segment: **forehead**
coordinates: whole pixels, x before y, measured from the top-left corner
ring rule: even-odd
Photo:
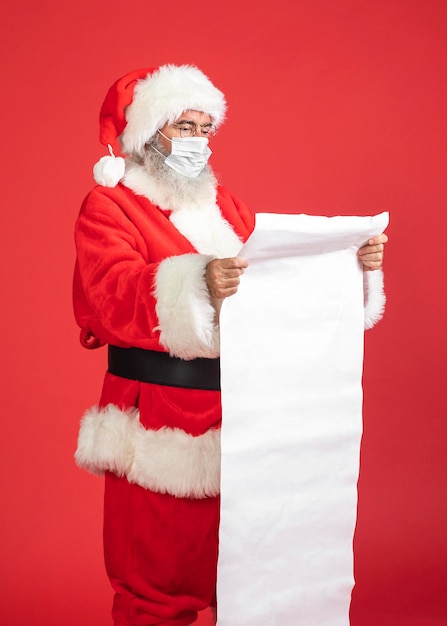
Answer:
[[[212,122],[211,116],[203,112],[194,110],[186,110],[174,121],[177,122],[181,120],[190,121],[194,122],[201,125]]]

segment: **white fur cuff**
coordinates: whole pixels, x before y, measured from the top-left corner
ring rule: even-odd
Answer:
[[[365,295],[364,318],[364,325],[365,329],[370,329],[382,318],[385,309],[386,297],[384,291],[384,280],[383,271],[380,269],[373,271],[368,271],[364,272],[364,291]]]
[[[216,313],[211,303],[205,279],[206,265],[213,257],[197,254],[186,254],[167,258],[160,263],[155,280],[156,312],[159,320],[160,342],[172,355],[188,360],[199,357],[212,358],[219,356],[219,330],[215,319]]]
[[[200,436],[192,436],[180,429],[147,430],[140,424],[138,409],[133,409],[126,413],[111,404],[104,408],[94,407],[87,412],[82,419],[75,459],[78,466],[96,474],[103,474],[106,470],[125,477],[129,481],[157,493],[167,493],[177,497],[203,498],[217,495],[220,490],[220,430],[213,429]]]

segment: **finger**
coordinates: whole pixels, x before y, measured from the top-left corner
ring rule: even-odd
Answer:
[[[230,284],[230,282],[235,280],[239,281],[239,278],[245,270],[239,269],[224,270],[216,269],[215,271],[211,270],[209,274],[209,278],[210,282],[216,283],[220,286],[224,286],[226,284]]]
[[[384,252],[384,245],[382,244],[378,244],[376,245],[367,245],[360,248],[358,252],[359,256],[362,256],[370,254],[383,254]]]
[[[236,268],[234,269],[224,270],[223,275],[226,279],[235,278],[239,278],[244,272],[244,268]]]
[[[363,269],[366,271],[370,271],[380,269],[382,266],[382,262],[366,262],[368,263],[363,263]]]
[[[385,253],[381,252],[364,252],[366,253],[359,254],[359,256],[362,261],[369,260],[379,260],[383,258]]]
[[[240,284],[240,280],[239,276],[233,277],[224,276],[220,276],[216,281],[214,281],[216,287],[224,289],[227,288],[231,288],[236,287]]]
[[[240,279],[239,276],[233,277],[226,277],[221,275],[215,278],[211,278],[208,282],[208,288],[211,296],[219,298],[223,298],[236,292],[240,283]]]
[[[388,236],[384,233],[380,234],[380,235],[373,237],[368,240],[368,244],[371,245],[380,244],[384,244],[388,242]]]
[[[221,267],[225,269],[235,269],[242,270],[248,267],[248,261],[241,257],[233,257],[221,259]]]
[[[381,266],[383,263],[383,256],[382,258],[362,259],[361,258],[361,262],[363,265],[372,266],[374,265],[376,267]]]

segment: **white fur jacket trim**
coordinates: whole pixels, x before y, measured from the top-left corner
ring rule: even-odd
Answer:
[[[212,429],[200,436],[193,436],[180,429],[165,428],[158,430],[147,430],[139,423],[139,413],[137,409],[123,411],[112,404],[104,408],[94,407],[86,412],[82,420],[75,457],[78,466],[96,474],[103,474],[106,470],[125,477],[129,482],[158,493],[167,493],[177,497],[203,498],[217,495],[220,490],[220,430]]]
[[[383,272],[380,268],[379,270],[364,272],[364,296],[365,300],[364,311],[364,325],[365,329],[370,329],[381,319],[384,313],[386,301],[386,298],[384,290],[384,277]]]
[[[216,322],[216,312],[211,303],[204,276],[207,263],[213,258],[206,255],[192,254],[179,255],[181,256],[169,257],[160,263],[155,280],[156,311],[159,322],[158,330],[160,330],[159,342],[169,351],[171,355],[188,360],[199,357],[212,358],[219,356],[219,328]]]

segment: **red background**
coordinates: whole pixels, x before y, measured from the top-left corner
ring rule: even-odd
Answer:
[[[391,216],[385,272],[389,302],[384,320],[366,336],[364,436],[356,549],[357,588],[353,598],[353,626],[426,626],[447,624],[446,385],[446,298],[445,279],[447,7],[444,0],[256,0],[195,3],[103,0],[68,3],[51,0],[4,0],[0,8],[3,170],[1,236],[3,410],[0,463],[2,484],[0,622],[9,626],[107,626],[111,595],[103,570],[101,540],[102,481],[77,469],[72,459],[80,416],[97,400],[105,363],[105,352],[89,353],[80,348],[71,310],[71,276],[74,259],[73,226],[80,203],[91,186],[91,165],[105,153],[98,143],[97,115],[105,92],[115,79],[134,68],[170,63],[196,63],[226,93],[229,105],[228,121],[214,141],[212,162],[228,187],[258,211],[301,212],[316,214],[371,214],[389,209]]]

